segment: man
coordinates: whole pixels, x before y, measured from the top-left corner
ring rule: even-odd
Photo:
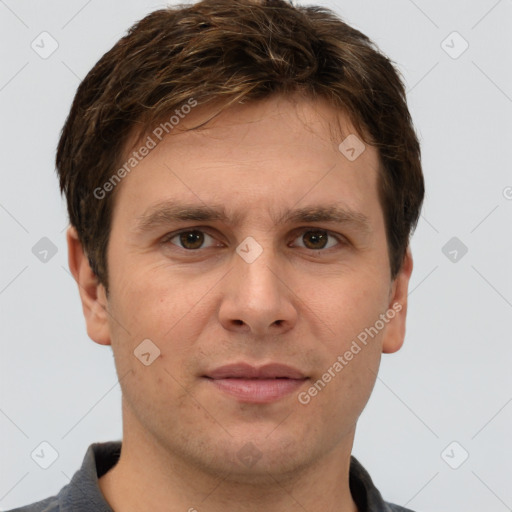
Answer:
[[[405,336],[408,286],[413,264],[408,240],[419,218],[424,192],[420,150],[407,107],[403,86],[394,67],[363,34],[346,25],[330,11],[315,7],[295,7],[282,0],[205,0],[196,4],[158,10],[137,23],[95,66],[80,85],[59,143],[56,160],[62,190],[66,195],[71,226],[67,235],[70,268],[78,284],[89,337],[99,344],[111,345],[122,391],[123,441],[91,444],[81,468],[59,494],[18,511],[266,511],[407,511],[402,507],[385,502],[361,464],[351,454],[357,421],[368,400],[376,380],[381,354],[399,351]]]

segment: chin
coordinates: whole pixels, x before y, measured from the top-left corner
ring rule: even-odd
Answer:
[[[296,478],[299,471],[312,463],[315,458],[303,441],[291,435],[280,435],[267,429],[263,431],[248,431],[245,436],[240,433],[237,437],[228,439],[223,443],[215,442],[208,463],[211,472],[216,474],[223,473],[229,473],[228,480],[244,484],[259,484],[273,482],[272,477],[280,481],[286,480],[288,476]]]

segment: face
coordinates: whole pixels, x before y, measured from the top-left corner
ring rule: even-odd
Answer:
[[[383,212],[377,196],[378,152],[370,145],[354,160],[337,148],[347,135],[355,134],[344,117],[323,101],[293,103],[279,96],[263,102],[237,105],[209,123],[206,129],[171,133],[118,184],[108,251],[109,295],[93,281],[86,285],[88,261],[76,257],[77,249],[69,235],[73,272],[85,282],[81,289],[89,336],[98,343],[112,345],[123,394],[124,436],[148,440],[173,457],[214,474],[236,470],[238,477],[294,472],[352,445],[355,425],[373,389],[382,352],[398,351],[404,338],[407,286],[412,267],[409,251],[400,275],[391,282]],[[181,121],[183,127],[196,125],[209,112],[196,110]],[[331,127],[336,125],[335,114],[342,121],[343,135],[333,138]]]

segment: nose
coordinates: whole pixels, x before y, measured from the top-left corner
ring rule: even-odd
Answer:
[[[219,318],[222,325],[226,330],[247,333],[258,337],[281,334],[293,328],[297,321],[298,315],[295,305],[297,298],[293,291],[293,286],[280,266],[273,251],[269,248],[264,250],[255,261],[249,262],[235,253],[232,270],[223,278],[222,288],[223,292],[221,305],[219,311]]]

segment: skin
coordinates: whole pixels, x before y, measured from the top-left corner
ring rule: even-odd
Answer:
[[[104,496],[117,512],[146,510],[221,511],[357,511],[348,486],[349,466],[357,419],[367,403],[376,379],[382,353],[399,351],[405,336],[408,285],[413,265],[409,248],[399,275],[391,281],[383,212],[377,196],[378,151],[370,146],[352,163],[338,149],[338,144],[353,130],[344,116],[322,100],[297,100],[276,96],[264,101],[236,105],[209,123],[206,129],[188,132],[173,131],[118,185],[108,250],[109,296],[90,268],[73,228],[68,229],[69,265],[79,287],[89,337],[97,343],[112,346],[123,395],[123,447],[119,463],[98,481]],[[273,361],[297,367],[308,377],[297,391],[267,404],[243,403],[219,390],[201,376],[220,365],[244,361],[257,366]],[[172,199],[199,205],[224,205],[230,220],[168,222],[140,234],[136,219],[160,202]],[[308,390],[350,347],[354,339],[397,302],[402,310],[306,405],[299,403],[297,392]],[[274,224],[285,209],[333,203],[366,215],[370,231],[336,222]],[[144,338],[152,340],[162,353],[147,367],[132,353]],[[249,264],[235,250],[250,235],[264,250],[259,257]],[[180,243],[180,237],[164,237],[184,228],[203,230],[203,245]],[[200,106],[180,122],[180,128],[194,126],[211,113]],[[237,454],[249,443],[260,458],[251,465],[243,464]],[[334,235],[321,244],[310,235],[319,231]],[[331,127],[336,125],[336,115],[344,132],[333,139]]]

